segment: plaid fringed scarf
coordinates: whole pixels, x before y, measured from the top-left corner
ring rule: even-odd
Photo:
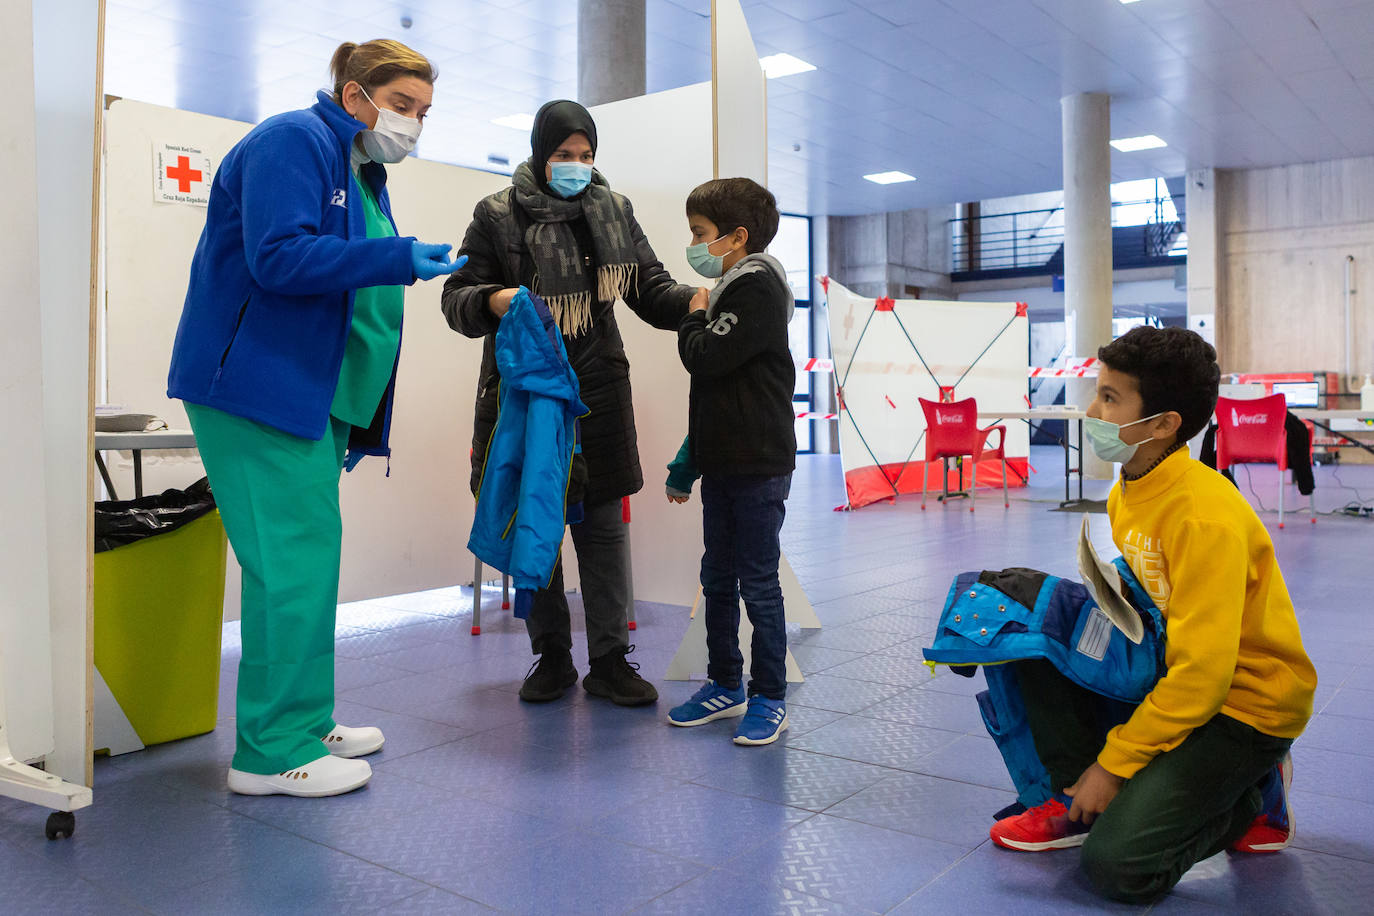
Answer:
[[[517,203],[532,219],[524,239],[535,265],[534,292],[546,301],[563,335],[577,337],[591,326],[593,302],[609,302],[626,298],[637,282],[638,264],[631,239],[629,223],[600,173],[593,171],[592,183],[577,200],[564,200],[540,190],[529,162],[524,162],[514,172],[513,181]],[[591,277],[587,277],[569,221],[584,215],[593,240],[597,270],[594,289]]]

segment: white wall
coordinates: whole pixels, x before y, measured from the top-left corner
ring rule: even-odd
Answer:
[[[1345,366],[1345,263],[1353,255],[1354,375],[1374,371],[1374,156],[1256,170],[1218,172],[1218,217],[1222,264],[1221,293],[1218,309],[1218,341],[1223,371],[1343,370]]]

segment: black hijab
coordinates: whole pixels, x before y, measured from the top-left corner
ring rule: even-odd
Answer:
[[[594,157],[597,147],[597,136],[595,123],[587,109],[579,103],[569,100],[554,100],[544,104],[536,114],[531,135],[531,166],[537,183],[543,192],[552,193],[547,183],[545,172],[548,159],[558,147],[574,133],[580,132],[586,135]]]

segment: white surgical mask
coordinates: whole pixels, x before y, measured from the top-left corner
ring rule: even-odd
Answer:
[[[414,150],[421,133],[422,125],[418,119],[406,117],[389,109],[382,109],[362,90],[364,97],[378,110],[378,119],[375,127],[361,133],[364,152],[374,161],[384,163],[398,163]]]
[[[1097,418],[1088,417],[1084,419],[1084,432],[1094,453],[1103,461],[1111,463],[1125,463],[1131,460],[1143,442],[1131,444],[1123,441],[1120,437],[1120,430],[1162,416],[1163,412],[1126,424],[1119,425]]]
[[[571,162],[557,162],[551,164],[551,177],[548,182],[551,189],[562,198],[567,199],[574,197],[586,189],[591,182],[592,174],[592,167],[583,163]]]
[[[723,260],[726,255],[715,255],[709,252],[709,247],[727,236],[722,235],[711,242],[700,243],[687,247],[686,252],[687,261],[692,268],[703,277],[712,278],[719,278],[724,272]]]

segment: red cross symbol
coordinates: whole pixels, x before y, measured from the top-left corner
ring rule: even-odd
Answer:
[[[191,169],[189,157],[185,156],[177,156],[177,163],[175,167],[170,166],[166,167],[167,178],[178,181],[178,191],[182,193],[188,193],[191,189],[192,182],[201,182],[203,178],[203,171],[196,169]]]

